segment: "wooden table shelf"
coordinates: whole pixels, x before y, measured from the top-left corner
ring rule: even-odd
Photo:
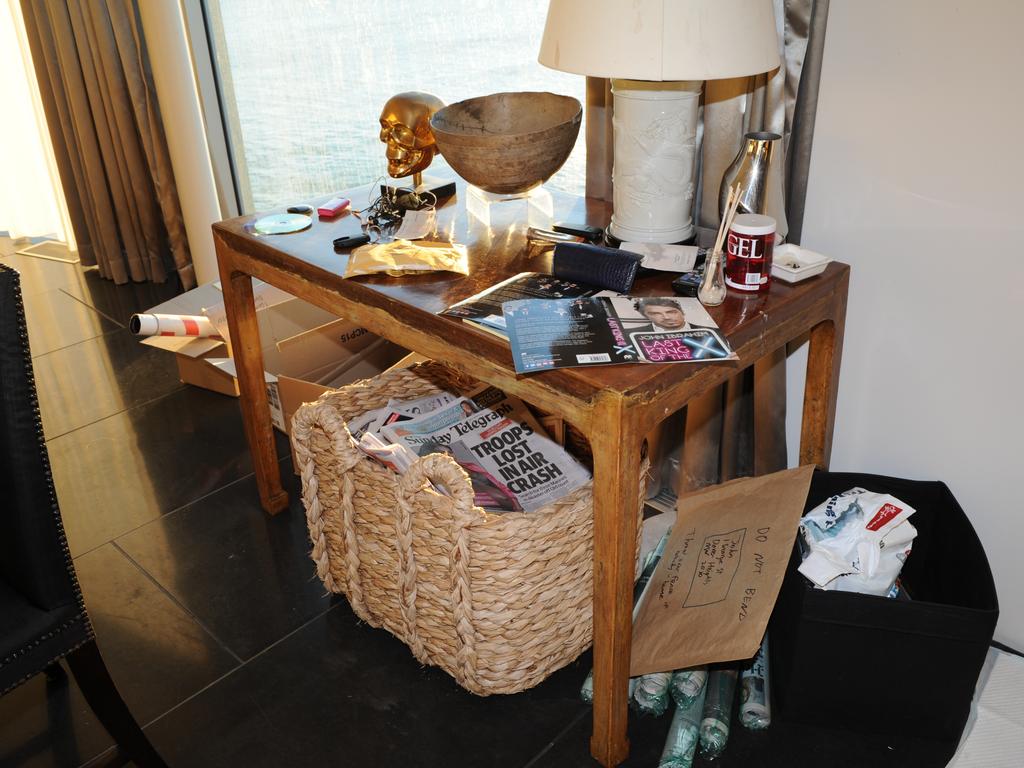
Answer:
[[[776,282],[765,296],[740,297],[731,292],[722,306],[708,309],[741,358],[733,363],[607,366],[516,375],[507,342],[437,313],[448,306],[523,270],[549,272],[551,255],[526,248],[525,203],[508,202],[488,227],[468,216],[461,200],[466,190],[460,185],[458,195],[438,210],[438,231],[469,247],[470,277],[440,273],[401,278],[377,277],[342,279],[348,256],[333,252],[332,239],[359,232],[359,222],[350,213],[331,221],[314,220],[311,229],[291,235],[259,236],[251,230],[252,216],[216,223],[213,229],[241,395],[241,406],[263,508],[272,514],[287,508],[287,496],[282,487],[263,380],[263,365],[250,276],[259,279],[356,323],[402,346],[463,371],[566,419],[590,438],[594,456],[594,715],[591,754],[606,767],[626,759],[627,685],[630,653],[635,531],[635,505],[642,438],[662,419],[765,355],[806,334],[810,337],[799,459],[826,469],[830,456],[850,267],[832,262],[822,275],[794,285]],[[607,203],[554,193],[556,218],[605,226],[609,213]],[[668,274],[638,279],[633,295],[672,295]],[[359,207],[367,198],[369,186],[341,193]]]

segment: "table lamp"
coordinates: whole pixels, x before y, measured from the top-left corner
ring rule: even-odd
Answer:
[[[614,114],[613,213],[609,233],[620,241],[673,243],[688,241],[695,232],[691,212],[696,183],[696,132],[699,100],[703,80],[755,75],[780,66],[773,0],[551,0],[538,61],[555,70],[612,79]]]

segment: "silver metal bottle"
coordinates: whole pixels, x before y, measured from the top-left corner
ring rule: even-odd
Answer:
[[[723,175],[719,196],[719,216],[725,215],[730,185],[738,185],[740,190],[740,201],[738,213],[753,213],[769,215],[777,222],[777,243],[783,242],[788,232],[783,190],[782,145],[782,137],[778,134],[767,132],[746,133],[740,151]]]

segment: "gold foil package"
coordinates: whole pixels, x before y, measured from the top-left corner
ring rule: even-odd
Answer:
[[[369,244],[357,248],[351,253],[344,276],[348,278],[362,275],[383,274],[394,276],[439,271],[447,271],[465,275],[469,273],[466,245],[446,242],[396,240],[392,242]]]

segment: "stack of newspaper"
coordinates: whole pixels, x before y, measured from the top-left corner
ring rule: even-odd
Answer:
[[[493,512],[535,511],[589,482],[589,471],[551,439],[522,401],[495,388],[485,385],[463,397],[444,392],[413,400],[391,401],[384,407],[368,412],[348,422],[348,429],[363,451],[397,473],[404,473],[418,457],[440,452],[447,453],[466,471],[471,481],[476,505]]]

